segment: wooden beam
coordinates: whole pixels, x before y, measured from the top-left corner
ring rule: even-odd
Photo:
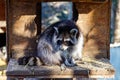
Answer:
[[[18,0],[21,2],[59,2],[63,1],[72,2],[86,2],[99,3],[103,3],[109,1],[107,0],[34,0],[36,1],[30,0]],[[15,0],[10,0],[13,1],[17,1]]]
[[[11,59],[9,63],[7,68],[6,75],[9,77],[33,77],[48,78],[71,78],[75,77],[79,78],[77,77],[92,78],[110,78],[112,77],[113,79],[114,75],[114,71],[115,72],[113,68],[109,63],[106,59],[106,61],[100,60],[96,60],[84,59],[84,61],[78,62],[77,61],[78,65],[78,66],[73,67],[69,67],[65,69],[67,70],[61,71],[61,68],[58,66],[32,66],[34,67],[26,66],[18,65],[17,60],[13,59]]]

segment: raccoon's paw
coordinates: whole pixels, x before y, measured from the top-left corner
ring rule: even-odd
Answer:
[[[61,67],[61,71],[65,71],[66,69],[66,65],[65,64],[61,64],[60,69]]]
[[[70,62],[73,66],[77,66],[77,64],[73,58],[72,58]]]
[[[36,57],[30,57],[28,62],[27,65],[30,66],[36,66],[37,65],[36,62]]]
[[[36,65],[39,66],[43,65],[43,64],[38,56],[37,58],[36,56]]]
[[[68,67],[73,67],[77,65],[73,62],[71,61],[70,63],[66,58],[65,63],[65,65]]]

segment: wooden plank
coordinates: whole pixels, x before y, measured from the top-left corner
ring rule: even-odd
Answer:
[[[25,76],[23,77],[30,76],[35,76],[53,78],[53,77],[56,78],[62,77],[63,78],[72,78],[74,76],[78,76],[79,75],[87,77],[89,72],[89,71],[85,69],[80,67],[78,67],[74,68],[76,67],[72,68],[74,67],[68,68],[64,71],[61,71],[60,67],[58,66],[38,66],[40,67],[36,66],[30,67],[26,66],[22,66],[18,65],[17,61],[13,59],[11,59],[8,65],[7,72],[7,76]]]
[[[63,1],[72,2],[88,2],[92,3],[90,2],[95,3],[103,3],[109,0],[48,0],[50,1],[46,0],[34,0],[36,1],[32,0],[18,0],[21,2],[59,2]],[[15,1],[17,0],[13,0],[11,1]]]
[[[9,63],[7,68],[6,75],[10,77],[33,77],[48,78],[66,78],[81,77],[86,77],[93,78],[91,77],[98,78],[99,75],[99,78],[107,77],[108,78],[114,77],[114,72],[115,72],[113,68],[107,60],[106,61],[104,60],[98,60],[84,59],[84,61],[78,62],[77,61],[78,65],[78,66],[66,68],[66,70],[62,71],[61,70],[59,66],[32,66],[34,67],[26,66],[18,65],[17,60],[13,59],[11,59]]]

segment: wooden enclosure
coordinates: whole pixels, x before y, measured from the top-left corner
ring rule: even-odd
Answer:
[[[6,1],[8,6],[7,9],[7,18],[8,16],[7,24],[8,22],[7,26],[8,48],[8,56],[17,59],[25,55],[28,56],[28,54],[36,54],[36,48],[37,42],[36,44],[37,34],[40,34],[41,30],[41,20],[40,22],[41,16],[41,7],[40,2],[39,0],[35,1],[29,0],[21,0],[17,1],[13,0]],[[102,2],[90,2],[90,0],[87,1],[89,2],[84,2],[84,0],[79,1],[81,2],[75,2],[76,7],[78,11],[78,19],[76,23],[78,26],[82,31],[83,32],[85,41],[84,42],[83,57],[88,57],[100,59],[101,58],[109,58],[109,44],[110,18],[110,1],[105,0]],[[22,53],[24,55],[18,55]]]
[[[36,42],[38,34],[42,33],[41,32],[41,3],[40,5],[41,0],[6,0],[7,8],[7,43],[8,55],[8,59],[17,59],[24,56],[31,56],[34,54],[36,54],[36,47],[37,43]],[[83,59],[84,61],[84,58],[99,59],[108,59],[110,58],[109,53],[109,42],[110,22],[110,0],[70,0],[68,1],[73,1],[78,11],[78,19],[76,23],[78,26],[82,31],[84,35],[84,40]],[[75,73],[72,72],[72,73],[68,71],[68,76],[64,76],[65,77],[70,77],[81,76],[83,77],[96,76],[95,79],[98,76],[106,76],[113,77],[114,73],[114,70],[109,63],[109,60],[108,63],[110,65],[106,68],[110,70],[104,71],[106,70],[102,70],[101,71],[102,67],[98,69],[96,67],[95,70],[92,68],[88,68],[87,70],[87,64],[81,69],[79,66],[78,75],[75,71]],[[17,73],[19,74],[19,72],[16,72],[16,74],[15,73],[16,70],[20,71],[17,67],[14,72],[14,69],[11,72],[10,67],[17,66],[9,64],[8,69],[7,75],[12,76],[12,77],[15,75],[19,76]],[[55,74],[54,74],[48,73],[49,76],[50,77],[55,77]],[[66,74],[61,74],[59,77],[58,73],[56,78],[57,78],[62,76]],[[96,66],[91,63],[89,64],[93,65],[94,67]],[[80,72],[83,71],[83,73],[79,73],[79,71],[80,69]],[[33,76],[31,72],[28,76],[32,75]],[[59,1],[57,0],[50,0],[53,1]],[[78,68],[74,69],[72,70],[77,70]],[[53,72],[54,73],[55,70],[52,70]],[[106,74],[101,74],[104,72]],[[42,0],[43,1],[48,1],[46,0]],[[25,77],[25,74],[21,75],[23,76],[24,75]],[[49,69],[45,69],[49,71]],[[52,75],[54,76],[50,76],[50,74]],[[44,76],[44,77],[48,77],[48,76]],[[21,55],[18,54],[23,54]],[[14,73],[12,74],[13,71]],[[62,0],[58,0],[60,1]]]

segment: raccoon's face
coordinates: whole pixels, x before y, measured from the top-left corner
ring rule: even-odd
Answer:
[[[62,47],[62,48],[66,49],[67,47],[74,46],[76,43],[77,45],[79,33],[79,30],[77,26],[73,21],[69,20],[65,20],[58,22],[50,26],[52,27],[54,31],[53,30],[54,34],[53,41],[51,41],[55,43],[54,47],[58,49]]]
[[[65,33],[63,37],[64,41],[63,44],[67,45],[68,46],[72,46],[76,44],[77,42],[77,36],[78,30],[76,29],[72,29],[67,33]]]
[[[68,47],[73,46],[76,44],[77,44],[78,38],[77,40],[77,36],[78,30],[76,29],[71,29],[70,31],[66,32],[64,32],[60,34],[59,35],[57,39],[57,44],[59,44],[61,49],[66,50]]]

